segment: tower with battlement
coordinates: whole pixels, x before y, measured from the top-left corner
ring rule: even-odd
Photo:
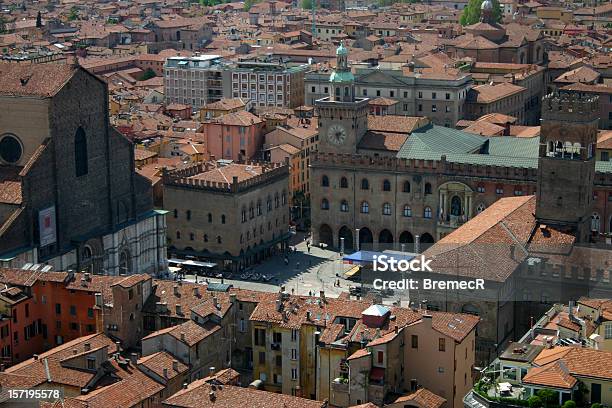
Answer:
[[[587,241],[589,237],[593,202],[593,183],[595,172],[595,148],[597,139],[598,115],[598,97],[575,94],[551,94],[543,97],[541,134],[539,154],[537,196],[536,217],[541,223],[574,233],[578,241]]]

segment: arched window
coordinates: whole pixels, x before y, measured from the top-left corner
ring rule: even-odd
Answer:
[[[258,216],[262,215],[262,205],[261,200],[258,200],[257,205],[257,214]]]
[[[348,212],[349,210],[348,202],[346,200],[342,200],[340,206],[340,211],[343,212]]]
[[[368,179],[364,178],[361,182],[361,189],[364,190],[368,190],[369,188],[369,183]]]
[[[88,174],[88,165],[87,144],[86,135],[84,130],[80,126],[76,132],[74,144],[75,154],[75,168],[76,178]]]
[[[280,203],[279,196],[278,192],[276,192],[274,198],[275,208],[278,208],[279,206],[279,201]]]
[[[406,217],[411,217],[412,215],[412,211],[410,206],[409,205],[405,205],[403,209],[403,216]]]
[[[340,187],[343,188],[348,188],[348,182],[346,177],[342,177],[340,180]]]
[[[384,203],[383,206],[383,215],[391,215],[391,204],[389,203]]]
[[[432,194],[432,187],[430,183],[425,183],[424,190],[424,194],[428,195]]]
[[[254,218],[255,214],[254,207],[254,205],[251,201],[249,208],[249,219],[250,219]]]
[[[329,210],[329,201],[327,199],[323,198],[321,202],[321,209],[324,210]]]
[[[221,215],[221,223],[224,224],[226,223],[226,217],[223,213],[223,215]]]
[[[204,242],[208,242],[208,235],[206,234],[204,234],[203,238]]]
[[[594,213],[592,214],[591,223],[591,230],[595,232],[599,232],[600,230],[600,217],[598,213]]]
[[[174,218],[178,218],[178,211],[179,210],[175,209],[174,208],[173,213]]]
[[[283,206],[287,204],[287,194],[284,190],[281,195],[281,202]]]
[[[191,210],[187,210],[186,212],[186,216],[187,220],[191,220]]]
[[[272,210],[272,200],[271,196],[268,195],[267,200],[267,210],[268,212]]]
[[[403,192],[405,193],[409,193],[411,190],[411,186],[409,181],[404,181],[403,186]]]
[[[211,213],[208,213],[207,216],[208,223],[212,223],[213,221],[213,217]]]
[[[391,191],[391,184],[389,180],[385,179],[383,182],[383,191]]]
[[[367,201],[363,201],[361,204],[361,213],[368,214],[369,212],[369,205]]]
[[[424,218],[430,219],[431,217],[432,219],[432,211],[430,207],[425,207],[424,212]]]
[[[217,236],[217,243],[220,244],[222,243],[222,239],[221,236]]]
[[[176,231],[176,239],[180,239],[181,238],[181,234],[180,231]]]
[[[246,207],[243,206],[241,212],[241,220],[243,223],[247,221],[247,215]]]
[[[323,175],[321,179],[321,186],[324,187],[329,187],[329,180],[328,176],[324,175]]]

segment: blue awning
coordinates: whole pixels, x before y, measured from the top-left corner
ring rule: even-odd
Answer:
[[[403,254],[395,252],[390,253],[388,252],[364,251],[359,251],[352,254],[343,257],[343,261],[346,263],[368,264],[373,262],[375,256],[379,256],[384,255],[395,258],[397,260],[404,260],[408,261],[413,260],[415,256],[411,254]]]

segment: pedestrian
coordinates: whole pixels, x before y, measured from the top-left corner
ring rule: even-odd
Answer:
[[[307,246],[307,251],[310,255],[310,246]]]
[[[296,264],[296,269],[299,269],[300,268],[300,264],[299,260]]]

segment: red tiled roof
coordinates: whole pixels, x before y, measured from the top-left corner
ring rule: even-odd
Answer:
[[[26,64],[6,63],[2,62],[0,65],[0,95],[50,97],[56,94],[72,77],[76,71],[75,68],[68,64]]]

